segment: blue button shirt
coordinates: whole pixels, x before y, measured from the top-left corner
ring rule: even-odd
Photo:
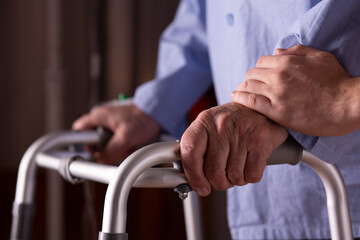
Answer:
[[[272,1],[262,0],[207,0],[183,0],[172,23],[166,30],[161,38],[156,79],[138,88],[134,98],[136,104],[160,123],[164,129],[176,136],[181,136],[186,126],[185,115],[194,102],[213,84],[219,105],[230,102],[230,94],[245,78],[247,71],[255,66],[257,59],[264,55],[272,55],[277,47],[287,48],[299,44],[305,45],[331,52],[336,56],[349,73],[356,76],[360,75],[360,1],[354,0],[339,1],[333,0],[314,1],[308,0],[299,1],[293,0]],[[330,234],[324,192],[321,182],[314,172],[307,166],[300,164],[296,166],[271,166],[266,169],[261,183],[228,189],[228,215],[230,231],[234,239],[288,239],[311,238],[330,238]],[[347,135],[338,137],[317,137],[303,135],[290,130],[288,131],[308,150],[326,161],[337,164],[344,177],[348,191],[354,235],[360,238],[360,130]]]

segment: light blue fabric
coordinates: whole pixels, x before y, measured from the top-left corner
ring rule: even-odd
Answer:
[[[230,94],[245,78],[247,71],[255,65],[258,58],[264,55],[271,55],[276,47],[287,48],[300,43],[305,45],[332,52],[351,75],[360,75],[360,1],[354,0],[339,1],[333,0],[314,1],[306,0],[285,0],[279,1],[257,0],[211,0],[205,1],[183,0],[180,5],[174,22],[165,31],[160,43],[159,59],[156,79],[138,88],[134,100],[139,107],[152,116],[170,133],[180,137],[185,127],[185,114],[197,98],[203,94],[213,82],[219,105],[230,101]],[[271,166],[266,169],[262,181],[258,184],[250,184],[244,187],[234,187],[228,191],[228,216],[231,233],[234,239],[285,239],[330,238],[324,192],[320,180],[309,167],[300,164],[296,166]],[[329,162],[335,162],[343,173],[348,190],[351,214],[355,236],[360,238],[360,132],[356,131],[345,136],[328,138],[307,136],[288,130],[306,149]]]

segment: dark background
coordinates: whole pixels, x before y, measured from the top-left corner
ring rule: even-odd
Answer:
[[[110,0],[106,1],[94,0],[64,0],[60,2],[60,32],[59,36],[61,60],[59,64],[61,68],[64,86],[60,122],[56,127],[61,130],[70,129],[72,122],[98,102],[116,98],[118,93],[124,93],[131,96],[136,86],[153,78],[155,69],[158,41],[161,33],[174,16],[178,1],[160,0]],[[0,124],[1,128],[0,149],[1,156],[0,165],[0,229],[4,240],[9,238],[12,202],[14,198],[17,170],[22,155],[30,144],[53,128],[49,127],[47,107],[47,88],[49,61],[51,50],[48,43],[51,26],[49,22],[49,0],[33,0],[29,1],[11,0],[2,0],[0,11],[0,82]],[[172,190],[136,189],[130,193],[128,215],[128,231],[130,239],[185,239],[183,215],[181,202]],[[106,186],[92,183],[77,185],[63,183],[64,193],[62,197],[64,201],[64,226],[61,230],[65,239],[97,239],[96,235],[101,227],[101,218],[103,202]],[[223,193],[216,193],[205,199],[202,198],[205,239],[228,239],[225,217],[225,200]],[[46,214],[47,190],[47,173],[43,170],[38,172],[36,200],[36,215],[32,239],[48,239],[47,226],[49,220]],[[95,206],[95,217],[89,213],[84,196],[84,188],[90,189]],[[98,78],[92,79],[91,74],[95,67],[90,62],[95,53],[101,58]]]

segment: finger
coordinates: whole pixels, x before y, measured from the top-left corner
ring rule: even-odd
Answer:
[[[190,185],[200,196],[207,196],[210,192],[210,184],[204,174],[204,170],[203,166],[204,162],[204,155],[206,151],[207,147],[208,136],[205,128],[202,124],[195,120],[184,133],[181,139],[180,146],[180,152],[185,173],[185,174]]]
[[[257,67],[249,70],[247,73],[245,80],[251,80],[249,79],[257,80],[263,83],[270,84],[271,84],[271,76],[273,76],[274,70],[270,68],[267,68]]]
[[[280,66],[281,66],[282,62],[281,60],[282,60],[281,56],[263,56],[259,58],[256,64],[256,68],[276,68]]]
[[[217,135],[215,131],[208,131],[211,132],[215,132],[215,134],[211,134],[209,137],[205,160],[204,168],[205,170],[205,174],[212,187],[217,190],[225,190],[233,186],[229,181],[226,175],[226,167],[230,149],[230,147],[227,141],[220,139],[223,136]]]
[[[297,45],[287,49],[283,49],[279,48],[275,50],[275,54],[279,56],[282,55],[290,55],[305,56],[309,56],[317,53],[322,51],[309,47],[299,44],[300,45]]]
[[[272,104],[270,99],[265,97],[264,96],[246,92],[240,91],[235,91],[231,94],[231,98],[233,102],[238,103],[249,108],[261,113],[271,118],[273,114],[272,113]]]
[[[260,95],[264,95],[262,96],[269,97],[271,94],[271,86],[261,81],[252,79],[248,79],[250,80],[247,80],[241,84],[240,84],[236,90],[237,91],[241,91],[255,94]]]
[[[252,183],[256,183],[260,181],[263,175],[263,172],[266,166],[266,161],[268,156],[267,156],[260,151],[257,150],[253,150],[248,152],[246,161],[244,169],[244,178],[246,182]]]
[[[244,144],[240,144],[237,142],[231,144],[231,146],[227,164],[226,169],[227,178],[228,178],[230,183],[234,185],[241,186],[247,184],[247,183],[244,178],[244,173],[243,175],[244,170],[247,152],[246,148],[245,148]]]
[[[72,125],[72,129],[76,130],[80,130],[87,129],[94,127],[93,125],[92,127],[93,121],[93,120],[90,114],[85,114],[76,120]]]
[[[74,130],[78,130],[91,129],[95,127],[100,125],[110,129],[110,130],[114,130],[112,125],[111,127],[108,120],[108,119],[102,112],[98,111],[99,112],[94,112],[87,114],[84,115],[78,119],[73,123],[72,127]]]

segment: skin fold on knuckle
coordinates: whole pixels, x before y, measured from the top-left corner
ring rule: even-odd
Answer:
[[[255,73],[256,75],[257,68],[252,68],[247,72],[245,80],[248,80],[252,78],[252,75],[253,77]]]
[[[205,175],[213,188],[216,190],[225,190],[229,187],[229,183],[227,181],[225,174],[226,174],[224,170],[217,169],[215,168],[210,168],[212,169],[207,168],[206,170],[205,168]]]
[[[196,156],[195,151],[196,147],[194,142],[191,139],[191,138],[186,135],[185,137],[184,135],[180,143],[180,153],[184,163],[186,164],[190,164],[190,163]]]
[[[291,66],[296,64],[297,62],[298,57],[293,55],[284,55],[279,57],[279,61],[282,67],[285,68],[289,68]]]
[[[245,181],[251,183],[257,183],[261,181],[263,174],[259,171],[245,171],[244,176]]]
[[[299,44],[295,46],[294,45],[293,50],[296,52],[298,52],[304,49],[306,49],[306,47],[304,45],[300,44]]]
[[[197,190],[198,188],[202,188],[208,185],[205,182],[204,184],[203,177],[198,173],[193,171],[192,167],[191,169],[191,165],[189,166],[185,166],[184,164],[184,171],[190,185],[193,189]]]
[[[284,69],[272,69],[270,72],[270,76],[273,81],[273,82],[275,85],[280,84],[285,81],[289,78],[289,76]]]
[[[252,93],[251,93],[249,94],[248,95],[247,100],[245,104],[247,106],[252,109],[256,109],[257,105],[257,98],[256,94]]]
[[[255,183],[259,182],[262,178],[266,163],[262,160],[264,159],[262,156],[258,155],[256,156],[255,156],[252,163],[250,164],[247,163],[244,170],[244,180],[247,182],[251,183]]]
[[[231,171],[227,171],[227,178],[228,178],[230,183],[234,185],[240,186],[245,185],[245,181],[243,173],[240,171],[235,171],[229,170]]]
[[[247,80],[245,81],[241,84],[239,86],[238,90],[247,90],[248,89],[249,81]]]

